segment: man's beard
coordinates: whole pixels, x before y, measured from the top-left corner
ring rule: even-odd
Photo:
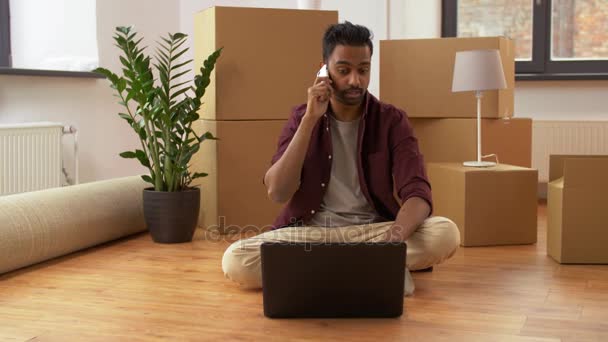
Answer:
[[[363,88],[350,88],[345,90],[335,91],[335,95],[337,100],[342,103],[346,105],[358,105],[362,103],[366,92]]]

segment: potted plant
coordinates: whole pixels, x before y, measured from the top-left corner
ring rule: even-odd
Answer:
[[[161,243],[177,243],[191,241],[197,224],[200,202],[200,188],[189,186],[194,179],[207,176],[207,173],[191,172],[189,168],[191,157],[198,151],[202,142],[207,139],[216,139],[210,132],[197,135],[192,128],[192,123],[199,119],[201,100],[210,81],[210,75],[221,52],[221,48],[211,54],[200,69],[200,73],[195,76],[192,82],[179,78],[188,71],[185,67],[193,60],[181,61],[180,57],[189,49],[183,46],[188,36],[181,33],[169,34],[158,43],[153,65],[158,75],[157,80],[152,72],[151,59],[140,46],[141,40],[132,27],[117,27],[114,39],[122,54],[119,58],[123,66],[121,76],[103,68],[93,70],[104,75],[110,82],[126,112],[117,114],[133,128],[141,143],[141,149],[120,153],[123,158],[136,159],[149,170],[149,174],[141,177],[153,186],[143,191],[144,213],[146,224],[154,241]]]

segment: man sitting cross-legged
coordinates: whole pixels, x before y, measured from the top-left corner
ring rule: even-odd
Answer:
[[[367,91],[370,78],[371,59],[373,50],[370,31],[364,27],[346,22],[330,26],[323,36],[323,62],[327,65],[328,77],[317,77],[308,91],[308,102],[294,109],[279,139],[278,149],[264,178],[269,197],[276,202],[287,203],[274,224],[274,230],[233,243],[224,253],[222,265],[225,276],[247,288],[261,288],[260,245],[266,241],[352,242],[407,241],[407,268],[411,270],[427,269],[451,257],[459,246],[460,236],[456,225],[449,219],[430,215],[432,211],[431,188],[427,178],[422,156],[405,112],[377,99]],[[406,295],[414,291],[413,281],[406,269]],[[394,196],[395,189],[403,204],[399,205]]]

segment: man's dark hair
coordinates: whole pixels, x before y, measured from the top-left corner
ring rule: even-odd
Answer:
[[[323,59],[326,64],[329,57],[337,45],[356,46],[368,46],[370,50],[370,57],[373,52],[373,47],[372,40],[373,36],[370,30],[364,26],[352,24],[351,22],[345,21],[344,23],[331,25],[326,31],[323,37]]]

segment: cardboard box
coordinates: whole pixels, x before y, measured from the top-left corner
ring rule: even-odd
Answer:
[[[606,207],[605,195],[608,191],[608,156],[582,156],[550,155],[550,171],[548,189],[547,224],[547,254],[560,263],[608,264],[608,231],[606,227],[608,220],[608,211]]]
[[[531,244],[537,241],[537,170],[503,164],[488,168],[478,168],[466,167],[459,163],[428,163],[427,170],[433,191],[434,215],[448,217],[456,223],[460,231],[462,246],[478,246],[524,244]]]
[[[425,119],[415,118],[410,120],[414,130],[414,135],[418,138],[420,151],[424,156],[426,162],[460,162],[477,159],[477,119]],[[509,118],[505,119],[482,119],[482,155],[496,154],[500,163],[526,167],[531,167],[532,143],[532,119],[526,118]],[[489,157],[483,160],[495,161],[494,157]]]
[[[382,101],[390,103],[406,111],[409,117],[448,117],[452,118],[477,117],[477,106],[474,92],[451,92],[455,55],[457,51],[481,49],[498,49],[500,53],[508,89],[483,92],[481,115],[487,118],[509,117],[513,115],[514,101],[514,45],[512,40],[502,37],[483,37],[479,38],[444,38],[428,39],[384,40],[380,41],[380,97]]]
[[[200,114],[202,119],[223,120],[280,119],[287,119],[293,106],[306,102],[308,89],[312,84],[322,61],[322,36],[328,26],[338,22],[338,11],[299,10],[227,7],[212,7],[195,15],[194,50],[195,54],[194,65],[197,72],[207,57],[218,48],[224,47],[221,55],[211,76],[211,81],[204,97]]]
[[[269,228],[279,213],[282,205],[272,202],[267,196],[267,191],[263,183],[263,178],[270,165],[271,159],[276,150],[278,138],[286,120],[250,121],[221,121],[199,120],[194,126],[197,132],[210,132],[221,140],[215,141],[210,140],[202,142],[200,151],[193,156],[191,167],[197,172],[207,172],[209,176],[197,179],[196,184],[201,184],[201,208],[198,225],[203,228],[221,233],[247,230],[259,232],[262,228]]]

